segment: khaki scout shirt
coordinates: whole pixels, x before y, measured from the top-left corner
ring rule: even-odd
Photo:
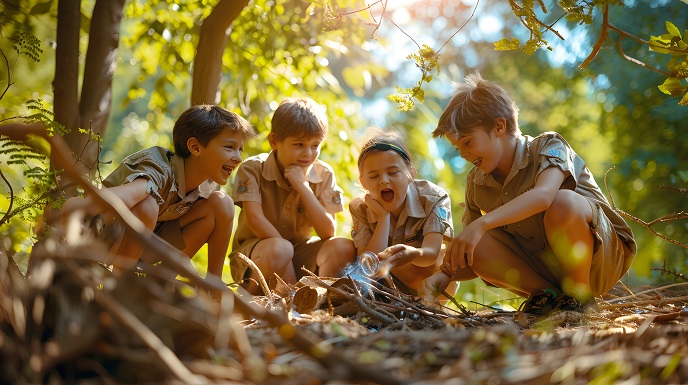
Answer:
[[[254,156],[245,160],[237,170],[232,195],[236,205],[243,208],[243,201],[250,201],[260,203],[265,217],[279,232],[283,238],[293,243],[309,239],[313,229],[311,221],[306,214],[298,193],[289,186],[278,166],[275,152],[271,152]],[[306,177],[315,196],[328,214],[333,214],[343,211],[341,195],[342,191],[337,185],[332,168],[326,163],[316,159]],[[257,238],[246,222],[244,211],[242,209],[238,221],[238,225],[233,244],[233,249],[239,246],[245,241]]]
[[[415,180],[408,186],[406,199],[401,213],[395,224],[391,224],[392,231],[388,239],[388,246],[399,244],[405,244],[415,247],[421,247],[425,235],[432,232],[441,233],[448,242],[453,236],[453,230],[450,199],[447,193],[440,187],[428,181],[422,180]],[[374,211],[367,206],[363,195],[353,199],[349,206],[353,222],[351,236],[357,249],[368,244],[377,225],[378,218]]]
[[[187,195],[186,192],[184,162],[183,158],[164,148],[155,146],[132,154],[125,158],[117,168],[103,180],[103,185],[108,188],[129,183],[139,177],[146,178],[148,182],[147,192],[155,198],[159,206],[158,223],[177,219],[186,214],[191,206],[200,198],[207,198],[214,191],[219,190],[219,185],[208,179]]]
[[[465,227],[485,213],[492,211],[514,199],[518,196],[534,188],[537,178],[543,170],[549,167],[558,167],[567,175],[560,189],[572,190],[587,198],[596,200],[613,225],[616,232],[632,253],[636,253],[636,245],[630,228],[621,216],[613,210],[586,165],[584,160],[579,157],[561,135],[554,132],[545,132],[536,137],[525,135],[518,137],[515,159],[510,172],[502,185],[490,174],[485,174],[475,167],[467,174],[466,205],[463,218],[463,226]],[[502,226],[503,230],[515,237],[524,249],[534,252],[545,249],[547,241],[543,220],[544,212],[512,224]]]

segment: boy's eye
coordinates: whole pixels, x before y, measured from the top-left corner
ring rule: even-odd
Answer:
[[[468,146],[471,142],[471,140],[467,141],[466,140],[465,145]]]

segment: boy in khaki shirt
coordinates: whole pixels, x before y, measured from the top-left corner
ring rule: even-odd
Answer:
[[[584,311],[596,309],[594,297],[607,292],[628,270],[637,250],[630,227],[610,206],[584,162],[558,133],[547,132],[535,137],[522,135],[517,123],[518,108],[505,91],[495,83],[482,79],[478,73],[473,73],[458,87],[457,92],[443,113],[433,135],[446,137],[474,167],[467,177],[466,196],[463,229],[448,247],[442,268],[423,283],[421,292],[427,297],[432,297],[452,280],[466,280],[478,277],[489,283],[528,298],[522,306],[523,312],[544,316],[554,309]]]
[[[332,168],[326,163],[318,159],[321,146],[327,134],[328,124],[323,108],[310,98],[296,99],[289,98],[281,102],[273,116],[271,130],[268,139],[273,151],[248,158],[237,171],[232,196],[241,210],[230,257],[232,277],[252,294],[260,293],[254,279],[247,279],[255,275],[236,254],[240,253],[250,258],[258,267],[271,286],[275,284],[274,273],[291,285],[303,275],[302,266],[323,276],[336,276],[340,269],[353,259],[353,254],[345,238],[335,237],[336,223],[334,215],[342,210],[341,190],[337,185]],[[311,236],[314,230],[317,236]]]
[[[151,230],[191,258],[204,244],[208,243],[208,273],[221,277],[231,235],[234,217],[234,205],[230,196],[219,189],[219,185],[225,185],[232,172],[242,160],[241,153],[244,141],[256,135],[254,130],[244,118],[219,106],[211,105],[196,105],[185,110],[176,121],[173,130],[174,152],[162,147],[151,147],[127,156],[117,168],[103,180],[103,186],[117,195],[138,218]],[[133,266],[140,258],[148,262],[157,262],[149,259],[141,246],[130,233],[125,232],[123,236],[113,244],[111,262],[120,267]],[[89,196],[83,198],[75,197],[66,201],[62,209],[64,218],[77,211],[90,215],[100,214]]]

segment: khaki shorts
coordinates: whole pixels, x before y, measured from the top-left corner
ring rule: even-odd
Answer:
[[[317,237],[312,238],[294,243],[294,256],[292,260],[296,274],[297,280],[305,274],[301,269],[302,265],[311,272],[316,273],[316,257],[324,241]],[[240,253],[250,258],[254,247],[263,239],[253,238],[244,242],[237,248],[230,253],[230,271],[234,282],[240,282],[249,277],[253,274],[246,263],[235,254]]]
[[[590,284],[593,295],[597,296],[609,291],[628,270],[633,259],[633,254],[615,231],[611,222],[604,213],[597,202],[586,198],[592,207],[592,221],[590,228],[594,238],[593,253],[590,274]],[[487,230],[492,237],[506,246],[521,258],[535,271],[561,291],[561,283],[563,276],[561,266],[553,254],[551,247],[548,242],[544,250],[536,251],[526,251],[512,235],[499,228]]]

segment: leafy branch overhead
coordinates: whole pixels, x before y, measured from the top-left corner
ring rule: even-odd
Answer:
[[[619,33],[618,50],[624,59],[642,67],[658,72],[666,76],[665,82],[657,87],[665,94],[681,98],[679,104],[683,106],[688,104],[688,30],[682,36],[677,26],[666,20],[668,34],[651,37],[649,41],[638,38],[627,32],[615,27],[609,20],[609,6],[624,6],[622,2],[615,0],[606,0],[594,2],[585,2],[577,0],[559,0],[557,10],[560,14],[555,16],[552,22],[548,16],[553,13],[542,0],[533,1],[529,0],[520,2],[513,0],[508,1],[512,12],[529,33],[528,39],[524,41],[517,37],[505,37],[493,43],[496,51],[508,51],[519,50],[531,56],[541,48],[552,50],[546,36],[549,32],[564,42],[564,37],[554,26],[563,19],[574,24],[591,26],[595,21],[594,12],[601,12],[600,35],[591,52],[580,66],[581,70],[594,59],[610,37],[611,30]],[[481,1],[476,2],[473,13],[463,25],[436,51],[426,44],[419,44],[396,23],[392,19],[387,7],[389,0],[379,0],[369,4],[364,8],[351,11],[340,10],[328,0],[323,8],[329,31],[342,28],[342,18],[356,13],[368,13],[373,20],[373,39],[385,18],[415,43],[418,47],[418,51],[407,56],[406,60],[412,60],[421,71],[421,78],[413,88],[396,87],[396,93],[387,97],[398,104],[398,109],[407,111],[414,107],[414,101],[423,102],[425,96],[422,87],[424,82],[430,82],[433,78],[432,74],[440,71],[438,60],[441,49],[472,19]],[[638,42],[648,46],[650,51],[672,56],[666,66],[669,71],[662,71],[625,54],[621,46],[621,40],[625,37],[629,37]],[[381,8],[380,17],[376,19],[373,11],[374,7]],[[337,0],[338,4],[348,3],[344,0]]]

